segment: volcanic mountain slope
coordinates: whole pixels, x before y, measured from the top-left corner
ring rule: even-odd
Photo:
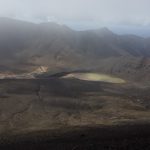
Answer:
[[[108,29],[104,28],[96,30],[80,31],[75,31],[63,25],[59,25],[55,23],[45,23],[37,24],[26,22],[5,18],[0,18],[0,71],[2,72],[7,71],[17,73],[31,72],[40,66],[48,66],[51,72],[57,72],[75,70],[94,70],[111,74],[116,74],[122,76],[127,76],[131,79],[136,74],[138,79],[142,77],[149,78],[148,75],[150,72],[150,38],[143,38],[133,35],[119,35],[115,34]]]

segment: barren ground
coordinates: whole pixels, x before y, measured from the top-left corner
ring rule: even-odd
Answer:
[[[45,146],[51,146],[55,149],[61,149],[55,146],[59,143],[60,146],[63,150],[61,143],[65,149],[73,149],[75,147],[79,147],[75,149],[92,149],[92,146],[85,142],[88,140],[95,145],[94,149],[102,147],[108,142],[112,146],[111,140],[120,136],[119,140],[123,139],[120,143],[124,143],[124,138],[128,140],[125,142],[132,144],[138,136],[137,140],[142,141],[146,133],[146,140],[150,139],[150,132],[149,128],[150,116],[150,85],[143,85],[136,83],[115,84],[99,82],[83,81],[75,79],[67,79],[49,78],[51,79],[23,80],[0,80],[0,132],[1,144],[4,149],[11,144],[23,142],[21,145],[27,140],[29,145],[34,147],[40,144],[35,142],[40,140],[42,144],[49,141]],[[70,144],[68,148],[66,143],[70,138],[74,144]],[[82,138],[86,139],[82,144]],[[105,139],[110,138],[105,143]],[[52,145],[46,145],[50,142]],[[54,140],[52,144],[50,140]],[[128,139],[133,138],[133,141]],[[128,130],[130,134],[127,134]],[[93,138],[97,138],[94,141]]]

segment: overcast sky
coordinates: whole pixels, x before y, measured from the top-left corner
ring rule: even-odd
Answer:
[[[150,25],[150,0],[0,0],[0,17],[8,17],[20,19],[29,21],[38,22],[52,21],[64,24],[64,23],[75,28],[85,28],[107,26],[121,26],[143,28],[148,28]]]

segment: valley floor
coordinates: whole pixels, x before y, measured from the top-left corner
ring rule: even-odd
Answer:
[[[149,126],[150,120],[150,85],[141,85],[136,83],[114,84],[101,82],[83,81],[76,79],[66,79],[50,78],[48,79],[17,79],[9,79],[0,80],[0,141],[3,149],[7,148],[11,149],[12,146],[16,147],[25,145],[29,146],[27,149],[38,146],[46,146],[41,149],[45,149],[48,147],[54,149],[83,149],[103,149],[132,149],[133,145],[137,149],[142,146],[147,149],[150,141],[150,130]]]

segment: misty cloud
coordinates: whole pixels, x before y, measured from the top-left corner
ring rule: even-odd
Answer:
[[[150,5],[150,1],[148,0],[37,0],[0,0],[0,16],[3,17],[8,17],[20,19],[29,21],[38,22],[48,21],[52,21],[60,23],[74,23],[80,22],[80,24],[83,24],[88,22],[92,22],[98,25],[104,26],[107,25],[128,25],[145,26],[149,26],[150,24],[150,11],[149,7]]]

